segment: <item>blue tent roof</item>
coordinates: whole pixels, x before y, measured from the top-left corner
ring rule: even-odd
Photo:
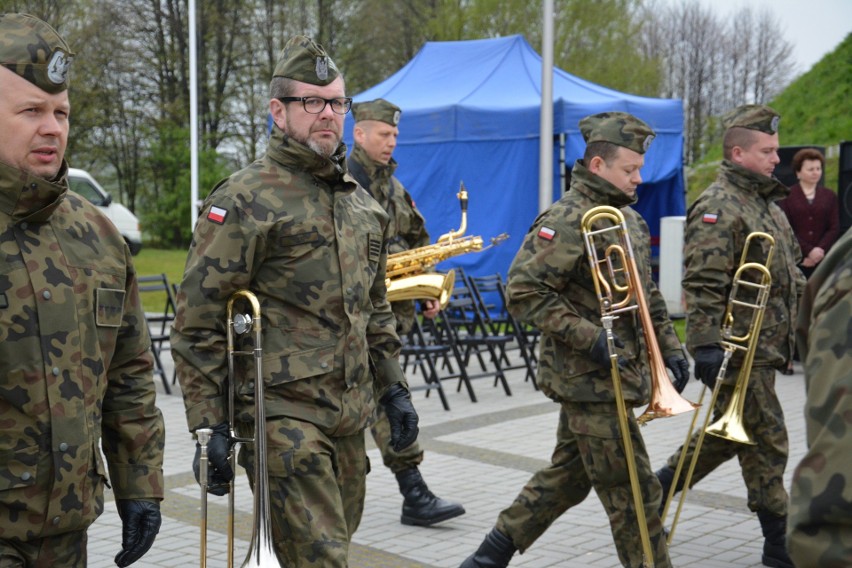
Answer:
[[[460,256],[444,265],[460,265],[476,274],[505,273],[528,228],[538,213],[538,166],[541,93],[541,58],[521,35],[469,41],[427,42],[409,63],[385,81],[355,96],[356,102],[384,98],[403,108],[398,145],[394,156],[398,163],[397,176],[408,189],[424,216],[433,239],[458,226],[459,210],[455,195],[462,180],[470,193],[468,234],[489,237],[505,231],[512,235],[508,243],[485,253]],[[680,100],[648,98],[621,93],[578,78],[555,67],[553,81],[554,135],[565,134],[565,161],[570,169],[586,147],[577,125],[581,118],[598,112],[619,110],[634,114],[650,124],[658,134],[647,155],[637,208],[649,222],[653,235],[659,234],[659,217],[685,214],[685,203],[682,165],[683,125],[682,108]],[[558,144],[554,161],[554,200],[559,198],[561,188]],[[351,148],[352,116],[347,115],[346,138]]]

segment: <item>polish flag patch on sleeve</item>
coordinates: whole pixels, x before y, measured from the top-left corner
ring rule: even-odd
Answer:
[[[711,224],[716,224],[718,219],[718,214],[705,213],[702,218],[702,222],[704,223]]]
[[[552,240],[556,234],[555,230],[545,226],[542,226],[538,233],[538,237],[542,238],[546,240]]]
[[[208,213],[207,218],[209,220],[220,225],[223,224],[227,215],[228,211],[219,207],[213,206]]]

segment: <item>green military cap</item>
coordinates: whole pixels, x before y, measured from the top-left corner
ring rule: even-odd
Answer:
[[[66,43],[52,27],[43,21],[28,14],[8,13],[0,15],[0,64],[49,93],[54,94],[62,92],[68,88],[69,80],[69,68],[74,55]]]
[[[272,76],[288,78],[302,82],[320,86],[328,85],[338,77],[339,71],[334,63],[322,47],[311,39],[304,36],[295,36],[289,40],[281,51]]]
[[[401,114],[401,109],[388,101],[381,98],[371,101],[356,103],[352,105],[352,111],[356,122],[367,120],[374,120],[384,122],[392,126],[397,126],[399,122]]]
[[[774,110],[768,106],[755,104],[742,105],[727,113],[722,119],[725,130],[734,127],[738,127],[756,130],[769,134],[774,134],[778,132],[778,126],[780,119],[780,115]]]
[[[580,130],[587,144],[594,142],[607,142],[627,148],[641,154],[645,153],[655,136],[653,129],[641,120],[627,113],[621,112],[606,112],[584,117],[579,123]]]

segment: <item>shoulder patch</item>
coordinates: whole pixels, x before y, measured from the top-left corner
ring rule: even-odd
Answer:
[[[546,240],[552,240],[556,234],[555,230],[545,226],[542,226],[538,232],[537,236]]]
[[[214,206],[213,205],[208,213],[207,219],[215,223],[219,224],[223,224],[227,216],[228,212],[227,210]]]
[[[705,213],[702,218],[702,222],[704,223],[711,224],[716,224],[716,223],[718,219],[718,214]]]

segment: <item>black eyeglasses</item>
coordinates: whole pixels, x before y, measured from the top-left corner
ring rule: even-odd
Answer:
[[[352,98],[348,97],[344,97],[328,99],[314,96],[308,97],[280,97],[277,99],[285,103],[301,101],[305,112],[312,114],[320,114],[326,107],[326,105],[330,105],[333,112],[340,115],[345,115],[350,111],[352,103]]]

